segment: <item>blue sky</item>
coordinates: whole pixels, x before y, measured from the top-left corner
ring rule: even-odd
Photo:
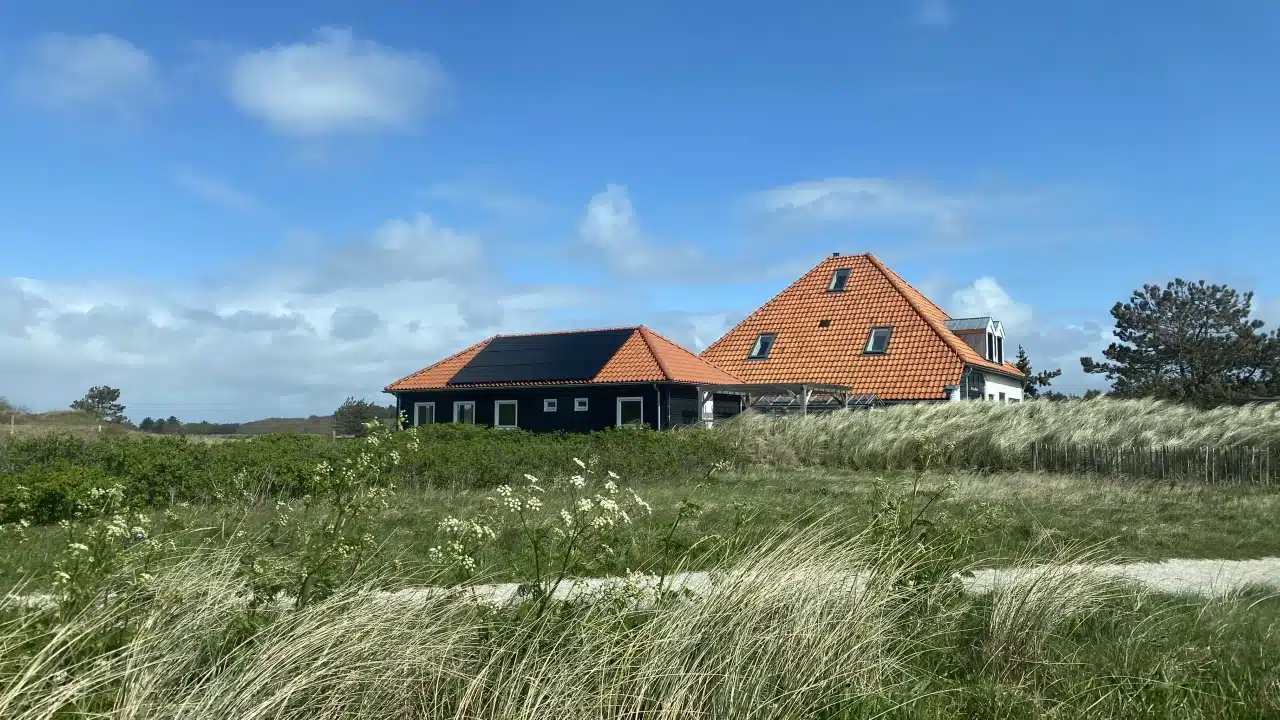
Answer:
[[[121,386],[130,414],[240,420],[268,415],[326,413],[347,395],[376,397],[384,384],[492,333],[643,322],[698,350],[831,251],[874,252],[954,315],[994,313],[1041,367],[1063,367],[1062,388],[1079,391],[1099,383],[1079,372],[1078,356],[1098,353],[1110,339],[1109,307],[1142,284],[1185,276],[1257,291],[1256,315],[1280,321],[1280,253],[1269,252],[1280,225],[1280,105],[1274,90],[1280,51],[1280,6],[1270,2],[974,2],[935,0],[863,3],[313,2],[191,4],[46,2],[0,8],[0,394],[37,409],[63,407],[93,383]]]

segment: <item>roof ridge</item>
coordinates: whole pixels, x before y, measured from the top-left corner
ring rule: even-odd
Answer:
[[[636,331],[639,333],[647,348],[650,354],[655,360],[664,379],[668,381],[675,380],[669,368],[661,356],[655,348],[649,330],[644,326],[639,326]]]
[[[404,376],[393,382],[385,386],[383,392],[388,392],[391,387],[430,370],[440,365],[456,358],[476,348],[487,344],[499,335],[495,335],[477,342],[442,359],[426,367]]]
[[[869,259],[874,267],[882,273],[894,288],[913,310],[962,363],[969,364],[961,350],[957,346],[962,341],[944,327],[941,327],[921,309],[910,293],[904,292],[903,286],[905,285],[917,294],[918,292],[884,265],[879,259],[869,255]]]
[[[523,333],[500,333],[493,336],[489,339],[500,337],[523,337],[562,334],[568,334],[625,330],[635,330],[642,326],[636,325],[626,325],[620,326],[589,328],[565,330],[553,330]]]
[[[741,320],[734,326],[730,328],[718,339],[703,349],[702,353],[709,352],[731,335],[737,328],[765,310],[794,287],[798,285],[820,266],[837,256],[832,256],[821,261],[785,287],[771,298]],[[837,257],[857,257],[856,255]]]
[[[745,382],[733,373],[708,360],[693,352],[679,343],[646,326],[641,326],[641,329],[648,333],[652,337],[662,341],[681,352],[682,352],[694,360],[705,364],[741,382]],[[659,359],[660,365],[673,381],[677,381],[667,370],[665,364]],[[651,349],[654,353],[656,358],[660,358],[658,351],[650,345]]]
[[[927,296],[908,282],[900,275],[890,268],[883,264],[880,260],[870,253],[866,255],[882,270],[897,281],[911,290],[949,320],[955,319]]]

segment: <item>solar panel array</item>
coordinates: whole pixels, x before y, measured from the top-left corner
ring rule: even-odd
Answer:
[[[447,382],[448,386],[481,383],[506,383],[552,381],[588,381],[595,377],[634,332],[634,329],[617,329],[553,334],[495,337]]]

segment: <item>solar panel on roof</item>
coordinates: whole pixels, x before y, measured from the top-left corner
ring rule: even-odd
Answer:
[[[978,317],[976,318],[962,318],[949,320],[945,323],[947,328],[954,332],[986,329],[991,319],[987,317]]]
[[[522,336],[500,336],[493,339],[448,381],[448,385],[550,381],[587,381],[595,377],[634,332],[634,328]]]

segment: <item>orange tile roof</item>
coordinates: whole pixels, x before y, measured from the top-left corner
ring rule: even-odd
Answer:
[[[589,383],[670,382],[708,384],[740,384],[741,380],[646,327],[638,326],[626,328],[634,331]],[[389,385],[384,390],[388,392],[470,387],[576,385],[582,383],[574,381],[536,381],[509,383],[475,383],[448,385],[448,381],[494,338],[489,338]],[[558,333],[529,333],[535,335]],[[580,330],[563,332],[587,332]]]
[[[856,393],[874,393],[886,400],[943,399],[945,386],[958,384],[966,364],[1020,377],[1016,368],[987,361],[946,327],[947,314],[871,254],[832,257],[825,260],[771,299],[705,350],[700,357],[750,383],[815,383],[848,385]],[[891,340],[885,355],[863,354],[872,327],[893,326]],[[746,359],[761,332],[777,333],[775,343],[766,360]],[[843,292],[826,292],[833,270],[850,268],[850,277]],[[829,327],[820,327],[821,320],[830,320]]]

